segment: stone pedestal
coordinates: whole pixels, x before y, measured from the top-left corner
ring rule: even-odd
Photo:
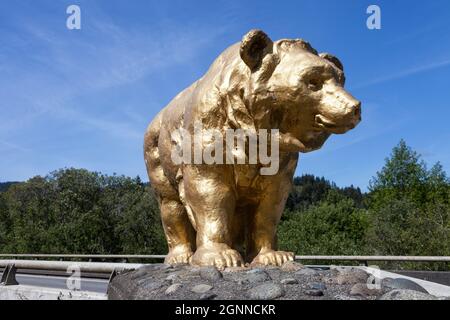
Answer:
[[[386,294],[395,290],[384,281],[379,289],[366,285],[370,282],[369,274],[358,268],[351,267],[325,270],[316,268],[307,268],[295,262],[289,262],[280,268],[271,267],[249,268],[243,267],[231,268],[220,271],[213,267],[194,267],[187,265],[170,266],[162,264],[148,265],[138,270],[118,275],[111,283],[108,290],[108,299],[143,299],[208,300],[214,299],[223,300],[265,300],[278,299],[301,300],[315,299],[362,300],[386,299],[405,296],[412,297],[417,296],[418,299],[437,299],[422,290],[417,291],[417,285],[413,291],[406,287],[402,290],[410,290],[407,295],[400,294]]]

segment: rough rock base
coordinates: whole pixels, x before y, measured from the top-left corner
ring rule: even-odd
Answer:
[[[337,268],[329,270],[306,268],[296,262],[289,262],[280,268],[271,267],[249,268],[242,267],[226,269],[222,272],[213,267],[194,267],[187,265],[170,266],[163,264],[157,264],[149,265],[135,271],[128,272],[118,275],[111,283],[108,289],[108,299],[146,299],[205,300],[215,299],[222,300],[246,300],[250,299],[265,300],[275,299],[286,300],[306,300],[310,299],[319,300],[353,300],[400,299],[405,296],[409,299],[439,299],[428,294],[419,288],[421,292],[412,284],[413,290],[404,284],[405,288],[391,287],[388,281],[383,280],[378,288],[369,285],[374,282],[365,271],[355,268]],[[393,290],[399,291],[408,290],[407,294],[399,293],[391,294]]]

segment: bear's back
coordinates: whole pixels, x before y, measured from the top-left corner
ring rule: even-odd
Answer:
[[[228,81],[231,73],[240,62],[239,53],[239,43],[236,43],[225,50],[216,58],[207,71],[202,77],[180,93],[164,108],[162,118],[162,123],[166,125],[171,129],[174,129],[174,123],[178,128],[186,115],[196,111],[195,109],[200,108],[199,113],[203,113],[215,108],[215,105],[209,105],[210,100],[208,96],[217,94],[221,89],[225,90],[229,85]]]

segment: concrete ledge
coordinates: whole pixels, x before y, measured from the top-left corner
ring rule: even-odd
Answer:
[[[130,270],[134,270],[139,268],[143,266],[143,264],[121,263],[88,262],[62,261],[51,261],[29,260],[0,260],[0,267],[5,267],[9,265],[14,265],[18,269],[50,270],[55,271],[67,271],[71,269],[76,268],[83,272],[87,272],[110,273],[115,270],[117,271]]]
[[[450,286],[446,286],[441,284],[419,279],[402,275],[398,273],[394,273],[378,269],[371,267],[358,267],[371,274],[375,277],[381,279],[390,278],[394,279],[397,278],[401,278],[410,280],[418,284],[428,291],[432,295],[440,297],[450,297]]]
[[[22,285],[16,285],[14,286],[0,286],[0,300],[107,300],[106,294],[97,293],[93,292],[81,291],[73,291],[65,289],[57,289],[38,287]]]
[[[450,271],[432,271],[404,270],[389,270],[387,271],[406,276],[427,281],[441,284],[446,286],[450,286]]]

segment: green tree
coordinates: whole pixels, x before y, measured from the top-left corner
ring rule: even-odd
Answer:
[[[13,185],[4,193],[0,193],[0,250],[5,252],[20,253],[83,253],[87,254],[118,253],[165,253],[165,243],[156,200],[149,186],[144,185],[138,177],[134,179],[122,176],[109,176],[81,169],[61,169],[45,177],[35,177],[26,182]]]
[[[450,231],[449,181],[441,165],[437,163],[429,171],[418,153],[414,151],[402,140],[393,150],[391,157],[387,159],[384,167],[371,182],[370,206],[371,227],[368,233],[368,237],[375,254],[398,255],[449,255]],[[428,264],[430,268],[442,267],[442,265]]]
[[[54,202],[54,209],[57,221],[53,228],[48,232],[52,234],[52,251],[67,253],[104,253],[115,252],[115,246],[117,242],[114,234],[111,230],[116,222],[113,215],[108,211],[101,207],[101,200],[105,189],[108,185],[108,177],[96,172],[90,172],[86,170],[68,169],[64,169],[58,171],[52,172],[47,178],[55,189],[56,194],[56,198]]]
[[[8,214],[10,221],[8,243],[5,245],[8,251],[20,253],[36,252],[39,253],[43,248],[47,249],[46,245],[50,242],[48,230],[55,224],[55,215],[52,207],[54,199],[54,193],[50,184],[44,178],[36,177],[26,183],[16,184],[10,187],[4,196],[7,206]]]
[[[158,204],[151,186],[141,186],[138,191],[128,195],[133,199],[129,200],[131,204],[123,214],[120,222],[116,227],[116,232],[119,236],[119,240],[122,248],[122,253],[149,254],[166,254],[168,250],[162,226]]]
[[[293,186],[286,203],[286,209],[289,211],[300,211],[305,209],[312,205],[314,205],[325,199],[330,191],[334,190],[343,195],[353,200],[358,207],[363,207],[364,195],[359,188],[355,188],[353,185],[345,188],[339,188],[333,183],[327,180],[323,177],[320,178],[313,175],[303,175],[300,177],[295,177],[293,181]]]
[[[303,175],[303,176],[294,178],[292,190],[289,196],[286,204],[286,208],[292,211],[301,209],[305,209],[309,206],[317,203],[323,200],[331,189],[335,188],[334,184],[324,178],[315,177],[314,175]]]
[[[328,193],[326,199],[311,207],[302,212],[292,213],[288,214],[288,218],[280,224],[278,234],[279,244],[281,249],[295,252],[296,254],[311,255],[316,254],[321,255],[330,254],[334,255],[341,254],[349,255],[363,253],[365,246],[366,231],[368,227],[367,215],[365,210],[357,208],[353,200],[345,197],[334,190]]]
[[[372,207],[386,203],[401,198],[407,198],[415,203],[423,203],[423,199],[425,183],[427,178],[427,171],[425,163],[420,159],[420,155],[409,147],[403,139],[399,144],[393,148],[390,158],[386,158],[384,166],[369,183],[369,189],[371,193],[371,203]]]
[[[7,245],[8,241],[8,236],[9,236],[12,225],[7,206],[5,196],[1,191],[0,193],[0,250]]]
[[[426,202],[430,203],[449,205],[450,197],[449,198],[450,190],[450,181],[442,167],[441,163],[438,162],[428,171],[425,183],[426,187]]]

